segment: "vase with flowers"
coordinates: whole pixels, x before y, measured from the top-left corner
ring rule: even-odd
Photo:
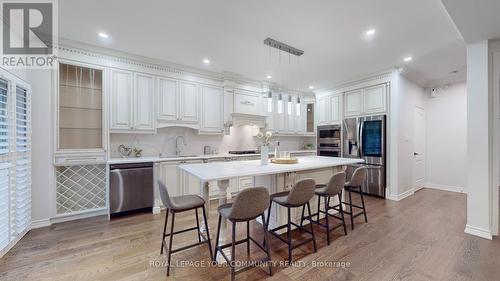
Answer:
[[[270,146],[272,143],[272,132],[268,131],[264,133],[260,132],[256,135],[259,140],[261,145],[260,147],[261,161],[261,165],[267,165],[269,162],[269,152]]]

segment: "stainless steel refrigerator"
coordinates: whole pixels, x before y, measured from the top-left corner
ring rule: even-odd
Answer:
[[[386,182],[386,115],[375,116],[361,117],[344,119],[343,124],[343,138],[342,153],[344,158],[361,158],[365,160],[365,164],[348,166],[346,171],[348,179],[356,167],[365,166],[368,168],[368,174],[366,182],[362,187],[362,192],[368,194],[385,198]]]

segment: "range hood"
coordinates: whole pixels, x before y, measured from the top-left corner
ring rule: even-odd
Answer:
[[[231,113],[232,121],[228,122],[228,127],[233,126],[237,127],[239,126],[243,126],[247,125],[256,126],[260,128],[265,128],[267,124],[266,123],[266,117],[268,116],[260,115],[245,114],[239,113]]]

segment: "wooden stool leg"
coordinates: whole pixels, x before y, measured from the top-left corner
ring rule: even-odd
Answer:
[[[364,199],[361,187],[359,187],[360,191],[361,200],[362,202],[363,212],[366,224],[368,222],[367,219],[366,211],[365,206]]]
[[[313,241],[314,252],[317,252],[316,240],[315,237],[313,225],[312,219],[312,215],[311,211],[310,204],[311,203],[307,202],[307,206],[309,215],[309,219],[311,228],[311,232]]]
[[[166,249],[165,240],[166,230],[168,221],[169,209],[166,209],[166,213],[165,218],[164,227],[162,239],[161,250],[160,254],[164,254],[163,253],[164,246]]]
[[[273,275],[272,271],[271,258],[270,250],[268,238],[268,233],[266,227],[266,222],[264,214],[261,215],[262,222],[264,239],[265,243],[264,242],[267,256],[267,260],[269,269],[269,275],[271,276]]]
[[[211,245],[210,233],[207,219],[205,207],[203,205],[202,209],[203,213],[203,217],[206,231],[207,239],[207,241],[209,249],[210,256],[211,258],[213,257],[213,253]]]
[[[174,235],[174,226],[175,216],[175,212],[172,212],[172,217],[170,235],[169,240],[168,257],[167,272],[167,276],[169,276],[170,268],[171,257],[173,237]]]
[[[219,214],[217,230],[216,239],[215,249],[213,259],[215,261],[217,257],[217,254],[219,250],[219,242],[220,234],[221,224],[222,216]]]

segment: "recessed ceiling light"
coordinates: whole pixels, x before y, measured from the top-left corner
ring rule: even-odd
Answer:
[[[408,62],[412,61],[412,57],[411,56],[404,58],[405,63],[406,62]]]
[[[268,79],[272,79],[272,76],[271,75],[267,75],[266,78]]]
[[[110,36],[108,34],[101,32],[99,32],[98,35],[103,38],[107,38]]]
[[[315,89],[314,88],[314,86],[310,85],[308,88],[311,90]]]
[[[374,35],[375,33],[375,29],[370,29],[368,30],[364,33],[368,36]]]
[[[204,60],[203,58],[203,63],[207,65],[210,64],[210,60],[206,58]]]

